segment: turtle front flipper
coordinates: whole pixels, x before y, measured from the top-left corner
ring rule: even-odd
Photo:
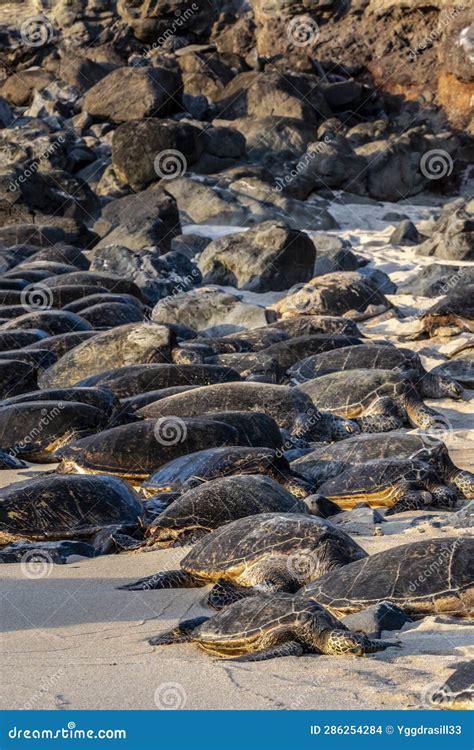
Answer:
[[[445,426],[445,418],[438,412],[432,409],[423,402],[418,396],[414,388],[410,388],[404,399],[404,404],[408,420],[412,427],[419,427],[423,429],[433,428],[442,424]]]
[[[169,645],[177,643],[188,642],[192,640],[192,633],[194,629],[208,620],[210,618],[202,616],[180,622],[175,628],[148,639],[148,643],[153,646],[160,645]]]
[[[399,647],[400,643],[367,638],[366,635],[356,633],[343,629],[334,629],[326,632],[318,645],[323,654],[332,655],[347,655],[362,656],[368,653],[374,653],[392,646]]]
[[[243,655],[230,659],[230,661],[239,662],[251,662],[262,661],[274,658],[293,656],[301,656],[304,652],[302,645],[296,641],[288,641],[277,646],[263,650]]]
[[[206,599],[206,604],[213,609],[219,610],[242,599],[255,595],[257,592],[251,587],[243,587],[221,578],[215,583]]]
[[[400,498],[387,510],[385,515],[388,516],[407,511],[422,509],[430,505],[433,499],[431,493],[424,490],[414,489],[413,490],[404,492]]]
[[[116,588],[123,590],[135,591],[172,588],[196,588],[205,586],[206,582],[182,570],[172,570],[157,573],[139,580],[133,583],[124,585]]]

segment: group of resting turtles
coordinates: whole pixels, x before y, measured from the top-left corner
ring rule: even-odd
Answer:
[[[89,271],[87,257],[76,248],[57,246],[27,254],[21,246],[0,252],[7,270],[0,279],[0,469],[28,469],[27,479],[0,489],[0,562],[21,562],[26,555],[42,554],[58,564],[77,554],[83,557],[191,545],[178,570],[165,570],[124,587],[133,590],[210,586],[206,602],[217,614],[187,621],[149,641],[155,645],[192,641],[211,654],[247,660],[311,653],[361,655],[396,645],[351,629],[340,619],[385,601],[414,617],[438,612],[464,617],[472,616],[474,541],[469,535],[424,539],[368,556],[339,520],[361,506],[383,509],[386,515],[417,509],[458,510],[474,498],[474,474],[454,465],[444,444],[430,432],[443,417],[423,399],[463,399],[463,387],[456,377],[456,357],[428,373],[416,352],[364,336],[350,317],[299,315],[281,318],[263,327],[210,336],[175,321],[154,323],[139,287],[125,278]],[[458,299],[454,308],[438,303],[423,317],[427,336],[452,324],[472,331],[472,315]],[[48,306],[25,306],[26,290],[37,284],[48,291]],[[37,475],[29,464],[55,464]],[[466,369],[461,383],[471,385]],[[464,345],[463,359],[473,353]]]

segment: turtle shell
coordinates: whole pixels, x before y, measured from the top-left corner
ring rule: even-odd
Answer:
[[[172,396],[161,400],[142,409],[141,414],[148,417],[153,417],[174,415],[179,416],[194,416],[204,413],[212,412],[243,411],[263,411],[274,419],[280,428],[284,428],[291,431],[295,428],[295,424],[302,416],[315,412],[315,408],[310,398],[299,389],[286,386],[263,383],[247,382],[232,382],[197,388],[190,391]]]
[[[276,361],[280,367],[286,370],[303,358],[310,355],[339,348],[362,343],[362,339],[345,335],[339,336],[331,336],[327,334],[310,335],[302,336],[274,344],[264,349],[262,353]]]
[[[174,539],[184,530],[199,529],[210,531],[234,520],[259,513],[308,513],[307,508],[304,502],[297,499],[283,488],[278,482],[266,476],[239,475],[215,479],[185,492],[163,511],[148,530],[146,536],[154,540]]]
[[[336,372],[313,379],[301,384],[300,390],[307,394],[320,409],[348,417],[357,417],[378,398],[389,397],[396,398],[404,393],[406,386],[406,379],[404,375],[390,370],[380,370],[359,369],[350,371]]]
[[[230,656],[236,656],[258,648],[260,643],[271,633],[276,642],[289,639],[289,634],[302,624],[317,617],[318,625],[323,629],[343,627],[332,615],[315,602],[297,597],[278,591],[271,596],[259,595],[243,599],[223,609],[193,630],[191,638],[205,649],[215,651]]]
[[[108,418],[103,411],[87,404],[73,401],[41,401],[25,402],[0,407],[0,447],[17,455],[39,461],[54,461],[52,454],[56,448],[84,434],[100,430],[106,425]]]
[[[97,335],[97,331],[74,331],[60,334],[43,339],[28,346],[28,350],[43,349],[48,350],[53,353],[59,358],[75,347],[87,340]]]
[[[90,536],[103,526],[120,524],[135,525],[142,514],[142,507],[132,489],[119,478],[107,476],[97,477],[48,475],[13,484],[0,490],[0,542],[5,543],[18,539],[27,539],[31,540],[76,538]]]
[[[160,466],[177,457],[194,452],[204,445],[217,446],[238,444],[238,433],[232,426],[214,420],[169,418],[162,420],[150,420],[117,426],[77,441],[56,451],[55,458],[62,461],[63,470],[82,470],[111,473],[134,479],[144,479]]]
[[[128,366],[106,371],[78,381],[76,385],[89,386],[104,386],[110,389],[120,398],[127,398],[151,390],[181,385],[204,385],[229,381],[240,380],[240,375],[230,368],[202,364],[188,365],[164,364],[140,364]]]
[[[474,537],[448,537],[440,539],[423,540],[388,549],[329,573],[306,586],[301,592],[304,597],[308,596],[340,615],[358,611],[381,601],[388,601],[401,607],[409,614],[431,614],[443,612],[455,615],[472,615],[474,604]]]
[[[111,391],[104,388],[89,388],[74,387],[66,389],[50,389],[40,390],[24,393],[14,397],[3,400],[0,407],[27,402],[46,401],[73,401],[89,405],[101,410],[110,416],[121,407],[120,402]]]
[[[174,338],[167,327],[151,323],[132,323],[99,333],[70,350],[59,359],[57,363],[41,374],[39,381],[42,388],[55,387],[68,387],[75,384],[80,380],[114,368],[141,363],[158,362],[170,362],[171,348]]]
[[[283,472],[289,469],[288,463],[283,457],[279,457],[276,451],[270,448],[256,448],[240,447],[217,447],[186,454],[164,465],[142,484],[141,488],[147,495],[165,491],[174,491],[182,489],[185,485],[196,484],[225,476],[230,476],[236,474],[267,474],[273,469],[279,469]]]
[[[352,320],[336,316],[324,315],[300,315],[302,316],[280,319],[272,323],[267,327],[270,329],[276,328],[286,333],[289,338],[291,338],[308,335],[323,334],[358,336],[362,335],[359,330],[356,323]]]
[[[321,546],[328,547],[332,545],[343,555],[346,562],[351,562],[366,557],[366,552],[344,532],[327,520],[310,515],[295,513],[264,513],[239,519],[215,530],[196,543],[192,549],[181,562],[181,566],[186,571],[213,581],[223,575],[234,577],[242,573],[247,566],[269,557],[287,559],[294,556],[302,559],[310,556]],[[312,572],[316,575],[324,570],[324,559],[319,563],[311,558]]]
[[[381,505],[385,505],[387,499],[395,500],[397,495],[397,487],[403,482],[422,481],[430,476],[430,468],[424,463],[409,459],[405,460],[389,459],[369,462],[357,465],[350,466],[336,476],[324,482],[318,489],[318,493],[336,502],[343,508],[345,498],[350,499],[350,507],[353,507],[354,500],[358,498],[362,502],[369,497],[375,496],[375,500],[379,500]]]
[[[443,442],[431,436],[425,437],[423,433],[415,434],[408,434],[400,432],[389,432],[391,433],[361,434],[343,441],[322,446],[293,461],[291,465],[294,470],[310,480],[315,481],[321,481],[337,475],[346,468],[371,461],[394,459],[416,459],[431,464],[436,468],[439,462],[449,454]]]
[[[83,332],[91,330],[91,325],[82,317],[74,313],[61,310],[39,310],[25,314],[15,318],[2,326],[4,331],[6,331],[11,328],[26,329],[40,329],[51,335],[56,335],[73,331]]]
[[[410,350],[390,346],[370,344],[359,344],[361,345],[343,347],[311,356],[297,363],[290,369],[289,373],[294,381],[301,382],[330,373],[358,369],[390,369],[411,370],[418,373],[423,374],[424,370],[418,355]]]

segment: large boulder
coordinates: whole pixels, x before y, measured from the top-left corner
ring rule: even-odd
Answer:
[[[316,138],[316,132],[314,123],[307,122],[294,118],[271,115],[264,117],[243,117],[232,120],[213,120],[214,125],[230,125],[245,137],[250,160],[255,163],[261,163],[269,166],[280,165],[284,161],[298,157],[305,152],[310,143],[314,142]]]
[[[180,176],[199,158],[204,146],[201,130],[185,122],[150,118],[125,123],[118,127],[114,134],[112,144],[112,163],[116,176],[135,190],[140,190],[153,181]]]
[[[231,286],[256,292],[279,291],[309,280],[312,276],[316,255],[314,244],[307,234],[280,223],[270,222],[263,223],[252,229],[223,237],[210,243],[201,255],[198,264],[203,276],[204,283]]]
[[[180,87],[181,83],[179,76],[175,72],[164,67],[122,67],[113,71],[103,78],[86,93],[83,103],[83,110],[96,119],[110,121],[118,123],[150,117],[162,117],[179,109]]]
[[[149,246],[158,245],[165,252],[171,249],[172,238],[182,233],[178,209],[174,198],[158,184],[141,192],[111,201],[105,207],[99,220],[94,224],[94,229],[101,238],[95,249],[112,245],[121,245],[133,250],[140,250]]]
[[[190,4],[188,0],[137,0],[117,0],[117,11],[131,28],[137,39],[146,42],[151,43],[157,48],[161,47],[171,38],[189,33],[206,38],[209,32],[216,13],[212,3],[202,0]]]
[[[221,100],[218,105],[222,115],[229,119],[248,116],[261,118],[269,116],[290,117],[302,120],[308,123],[317,123],[326,118],[331,116],[331,112],[320,89],[318,80],[315,76],[305,75],[281,74],[277,72],[264,72],[252,71],[239,74],[226,86]]]
[[[246,208],[240,205],[238,201],[229,196],[224,197],[214,191],[212,187],[187,177],[180,177],[166,183],[166,191],[174,197],[178,205],[180,218],[183,224],[211,224],[240,226],[247,223],[249,212]]]
[[[448,260],[463,261],[474,261],[474,216],[462,209],[442,215],[436,223],[431,237],[419,246],[418,250],[420,254]]]
[[[259,55],[269,57],[286,53],[291,53],[292,58],[301,55],[314,53],[319,34],[319,28],[318,21],[327,20],[341,6],[337,0],[251,0],[257,27],[256,31],[257,47]]]
[[[178,324],[183,325],[209,336],[219,336],[248,329],[259,328],[276,319],[275,313],[259,306],[243,302],[238,295],[234,295],[215,289],[203,287],[185,293],[172,295],[160,301],[154,308],[152,314],[152,320],[158,323]]]

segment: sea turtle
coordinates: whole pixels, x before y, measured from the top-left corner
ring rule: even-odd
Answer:
[[[69,311],[80,314],[82,310],[99,304],[110,303],[128,304],[140,310],[144,310],[144,305],[135,296],[128,294],[120,294],[108,292],[93,293],[82,297],[64,306],[63,309]]]
[[[47,540],[80,538],[84,539],[93,536],[103,527],[115,525],[136,526],[144,511],[134,492],[127,484],[118,478],[109,476],[95,477],[47,475],[12,484],[0,490],[0,545],[19,540]]]
[[[116,398],[112,392],[104,388],[90,388],[72,387],[61,389],[49,389],[32,391],[25,393],[6,399],[1,402],[0,407],[3,407],[26,402],[47,401],[67,402],[72,401],[90,405],[104,412],[106,416],[110,418],[121,410],[121,406],[120,401]]]
[[[438,709],[451,710],[474,710],[474,666],[472,660],[461,662],[450,666],[454,670],[445,682],[441,683],[437,686],[432,685],[428,698],[431,706]]]
[[[59,359],[57,363],[41,375],[39,380],[41,388],[58,387],[68,387],[75,384],[80,380],[111,369],[142,363],[170,362],[171,349],[175,341],[175,335],[165,326],[152,323],[132,323],[99,333],[70,350]]]
[[[0,405],[0,449],[7,451],[14,455],[38,462],[52,462],[56,460],[53,455],[55,450],[80,437],[100,430],[106,426],[109,417],[103,411],[85,403],[55,400],[39,400],[41,401],[25,402],[4,406]]]
[[[199,386],[182,385],[184,386],[175,386],[149,391],[125,398],[121,400],[122,407],[132,413],[136,412],[143,407],[149,404],[172,395],[190,390]]]
[[[423,462],[410,459],[392,459],[388,460],[371,461],[349,467],[336,476],[323,482],[318,488],[318,494],[334,502],[342,509],[349,510],[362,501],[373,507],[388,507],[387,515],[420,508],[430,505],[450,509],[456,505],[457,495],[452,489],[443,484],[433,469]]]
[[[103,330],[130,323],[141,322],[144,318],[144,313],[137,308],[130,305],[117,302],[105,302],[82,309],[80,313],[81,318],[96,330],[101,329]]]
[[[474,389],[474,352],[466,351],[465,357],[455,357],[437,366],[431,371],[433,375],[445,378],[451,378],[457,380],[465,388],[470,389]]]
[[[474,602],[474,538],[466,536],[422,540],[388,549],[329,573],[306,586],[300,593],[305,598],[310,597],[340,616],[359,611],[381,601],[387,601],[397,605],[410,615],[427,615],[441,613],[472,618]]]
[[[6,352],[18,349],[33,343],[45,340],[48,337],[46,332],[36,328],[33,330],[0,330],[0,352]],[[1,316],[1,307],[0,309],[0,318]]]
[[[252,594],[256,590],[294,592],[306,583],[315,579],[333,569],[366,557],[365,551],[344,532],[329,521],[309,514],[291,513],[261,513],[235,520],[211,532],[198,541],[181,561],[179,570],[161,572],[122,587],[128,590],[143,590],[169,588],[188,588],[203,587],[210,583],[216,584],[210,592],[208,603],[218,609],[247,594]]]
[[[306,335],[324,334],[333,335],[343,335],[359,337],[363,335],[354,321],[343,317],[319,315],[302,315],[302,316],[290,318],[281,318],[266,327],[272,329],[276,328],[286,333],[289,338],[294,338]]]
[[[51,564],[67,564],[72,558],[77,556],[90,558],[96,556],[96,550],[93,545],[85,542],[72,540],[70,541],[45,541],[39,542],[17,541],[0,548],[0,563],[22,563],[27,566],[31,566],[33,570],[42,563]]]
[[[7,331],[14,328],[21,329],[38,329],[44,331],[50,335],[56,335],[73,331],[90,331],[92,326],[82,317],[75,313],[58,310],[49,309],[30,312],[15,318],[2,326],[3,331]]]
[[[137,285],[131,280],[116,275],[96,272],[74,270],[70,272],[59,275],[51,276],[43,281],[44,285],[53,288],[73,285],[86,285],[94,287],[99,287],[117,293],[130,294],[136,297],[141,301],[144,301],[143,294]]]
[[[336,372],[307,381],[298,387],[307,394],[320,409],[355,421],[364,432],[383,432],[399,428],[406,424],[416,427],[429,428],[439,423],[441,416],[422,401],[413,385],[399,372],[388,370],[377,370],[358,369],[348,371]]]
[[[372,317],[393,307],[383,293],[379,291],[359,272],[335,272],[315,277],[305,284],[298,285],[284,298],[274,306],[278,313],[284,317],[293,317],[301,315],[327,314],[332,315],[343,315],[354,320],[362,320]]]
[[[149,477],[151,473],[174,458],[199,450],[205,445],[210,447],[234,445],[238,443],[238,432],[231,426],[213,419],[195,418],[177,419],[172,417],[168,419],[157,419],[117,426],[73,442],[55,452],[54,457],[61,462],[58,470],[63,473],[104,473],[116,475],[135,481],[139,481]]]
[[[15,361],[24,363],[29,365],[37,371],[38,378],[40,377],[44,369],[50,367],[55,363],[57,358],[55,354],[47,349],[40,348],[36,349],[21,349],[4,352],[0,352],[0,361],[9,361],[12,368],[11,362]]]
[[[345,335],[314,334],[293,338],[287,341],[280,342],[264,349],[261,353],[276,360],[284,372],[301,359],[310,355],[339,348],[362,343],[362,338]]]
[[[253,447],[234,446],[210,448],[183,455],[162,466],[141,485],[141,493],[147,497],[153,496],[158,493],[181,491],[216,478],[241,474],[261,474],[271,477],[283,485],[290,493],[299,497],[305,497],[313,492],[315,486],[291,470],[289,464],[280,451],[265,447]]]
[[[249,381],[268,383],[277,383],[281,381],[284,374],[283,370],[276,359],[266,354],[265,350],[256,352],[222,354],[206,358],[206,363],[230,367],[238,372],[242,379]]]
[[[316,602],[279,591],[271,596],[262,594],[238,601],[211,617],[200,617],[180,622],[178,626],[169,631],[148,639],[151,645],[156,646],[187,642],[195,643],[203,650],[211,655],[243,662],[261,661],[277,657],[300,656],[305,653],[345,656],[361,656],[383,650],[392,646],[399,646],[396,642],[371,639],[366,635],[353,632]]]
[[[382,345],[377,345],[372,343],[340,348],[310,356],[296,363],[289,371],[292,382],[299,384],[311,379],[335,372],[362,369],[372,369],[395,370],[400,371],[406,377],[411,376],[414,385],[422,398],[443,398],[448,397],[458,399],[462,398],[463,391],[460,385],[452,378],[440,375],[436,371],[430,372],[426,371],[418,354],[408,349]]]
[[[266,476],[260,475],[237,475],[212,480],[185,492],[172,502],[148,527],[145,533],[146,544],[152,546],[167,547],[193,543],[214,529],[239,518],[259,513],[280,512],[307,513],[306,504],[286,491],[281,484]]]
[[[0,359],[0,399],[4,399],[13,396],[38,388],[37,379],[37,368],[34,364],[17,360],[12,355],[12,359]]]
[[[326,440],[343,439],[359,430],[356,424],[344,418],[321,412],[315,406],[312,400],[298,388],[291,388],[287,386],[252,382],[231,382],[198,388],[166,398],[142,408],[139,412],[142,417],[185,416],[195,416],[205,412],[242,410],[243,411],[262,411],[274,418],[279,427],[298,437],[314,440]]]
[[[459,289],[454,287],[445,297],[438,301],[421,316],[422,332],[430,337],[434,336],[442,330],[452,328],[469,332],[474,332],[474,284],[471,283]]]
[[[240,375],[235,371],[229,368],[211,365],[138,364],[110,370],[106,370],[100,373],[77,381],[76,385],[91,387],[92,386],[107,387],[120,398],[125,398],[151,390],[180,385],[205,385],[240,380]]]
[[[40,349],[45,349],[50,351],[55,354],[58,359],[75,347],[87,340],[97,335],[98,331],[89,330],[87,331],[74,331],[60,334],[43,339],[28,346],[28,350]]]
[[[283,441],[282,434],[275,420],[267,414],[263,412],[227,411],[217,412],[206,412],[199,416],[202,419],[209,419],[218,421],[231,426],[238,431],[238,444],[242,446],[257,447],[281,448]]]
[[[459,469],[452,461],[445,445],[442,441],[431,435],[398,432],[394,431],[386,434],[362,434],[337,443],[318,447],[291,463],[292,469],[317,485],[340,474],[345,470],[355,465],[377,460],[402,459],[414,459],[428,463],[446,484],[453,485],[460,494],[469,499],[474,498],[474,475],[469,471]]]

